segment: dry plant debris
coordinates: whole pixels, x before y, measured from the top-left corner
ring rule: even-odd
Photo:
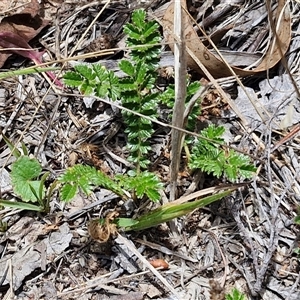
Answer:
[[[23,1],[25,3],[18,2],[18,5],[16,7],[16,0],[14,4],[9,1],[4,0],[1,5],[3,8],[2,12],[3,16],[0,17],[0,24],[1,42],[0,63],[1,68],[9,56],[10,56],[9,51],[3,51],[3,48],[26,48],[22,42],[22,40],[28,42],[34,38],[44,27],[48,25],[50,20],[43,19],[43,14],[42,7],[37,0]],[[15,37],[13,44],[11,41],[11,36]],[[2,39],[4,41],[8,39],[9,43],[2,43]],[[10,50],[13,52],[14,50]],[[8,36],[6,35],[11,34]]]
[[[106,215],[110,227],[110,212],[118,206],[118,213],[133,212],[136,208],[130,203],[122,203],[119,198],[100,188],[89,199],[79,195],[75,201],[65,206],[54,195],[51,204],[51,214],[43,215],[4,208],[0,210],[0,299],[7,299],[115,299],[174,299],[175,292],[180,299],[221,299],[234,287],[245,293],[248,299],[287,299],[296,300],[300,298],[300,257],[293,251],[300,247],[299,227],[293,221],[300,203],[299,160],[300,151],[297,127],[300,108],[298,95],[287,71],[287,67],[299,87],[299,51],[300,5],[298,1],[242,1],[183,1],[183,5],[193,18],[188,17],[185,25],[189,58],[189,73],[199,80],[206,69],[218,79],[214,83],[201,79],[207,86],[200,117],[202,127],[214,121],[227,127],[227,140],[235,147],[257,158],[261,166],[256,178],[247,189],[242,189],[227,199],[177,221],[177,233],[171,232],[168,225],[129,235],[129,248],[120,240],[98,243],[90,240],[87,224],[91,216]],[[68,95],[51,88],[39,74],[14,77],[0,81],[0,131],[20,148],[23,142],[51,174],[50,181],[75,162],[84,162],[97,165],[108,174],[122,173],[126,168],[121,159],[126,159],[124,131],[121,124],[118,131],[105,140],[108,130],[118,119],[118,109],[100,101],[73,93]],[[151,18],[157,18],[167,38],[163,44],[165,51],[161,60],[161,73],[169,74],[174,65],[173,56],[167,44],[172,48],[172,3],[164,0],[140,1],[74,1],[1,0],[0,33],[8,31],[22,36],[33,49],[45,49],[43,60],[60,66],[73,53],[64,66],[68,68],[83,60],[84,53],[95,59],[96,55],[91,50],[111,52],[100,61],[121,76],[116,61],[124,55],[122,28],[134,8],[144,7]],[[168,179],[169,165],[168,128],[158,128],[153,143],[154,166],[164,179]],[[9,178],[10,166],[13,160],[5,143],[1,141],[0,161],[1,198],[14,199]],[[187,170],[180,170],[179,189],[182,194],[213,185],[217,181],[209,176],[191,176]],[[0,50],[0,65],[8,70],[28,66],[30,62]],[[163,268],[168,261],[168,267],[158,271],[174,291],[174,295],[146,268],[147,259],[157,261]],[[271,4],[278,41],[272,30],[266,4]],[[135,251],[141,253],[146,262],[136,257]],[[83,36],[84,32],[94,20],[94,26]],[[240,76],[241,87],[231,71]],[[167,85],[173,78],[168,75],[164,79]],[[103,6],[107,5],[102,14],[96,19]],[[107,147],[115,157],[102,147]],[[223,90],[221,94],[215,83]],[[286,62],[280,61],[283,54]]]
[[[252,75],[266,70],[275,66],[286,52],[290,44],[291,32],[291,16],[288,5],[285,5],[285,0],[279,0],[276,10],[276,17],[273,21],[278,29],[276,35],[270,35],[271,39],[263,57],[259,57],[257,62],[253,63],[244,62],[246,57],[241,51],[235,51],[234,55],[238,57],[243,57],[241,64],[247,67],[243,69],[237,67],[237,60],[235,56],[233,65],[228,69],[228,61],[216,47],[215,44],[225,38],[234,38],[232,31],[242,31],[244,34],[251,31],[251,26],[258,25],[253,21],[259,16],[250,13],[254,13],[253,6],[249,12],[244,5],[244,1],[237,1],[236,5],[226,4],[218,7],[215,12],[219,9],[222,14],[232,10],[236,6],[243,10],[243,15],[244,21],[239,27],[239,14],[234,15],[236,18],[231,19],[226,26],[222,24],[213,28],[212,32],[206,33],[201,29],[201,25],[194,30],[190,15],[185,15],[184,34],[186,38],[186,46],[189,52],[190,50],[197,59],[195,60],[189,56],[187,64],[194,69],[201,69],[201,65],[207,68],[211,75],[218,77],[223,77],[230,76],[234,74],[243,76]],[[166,38],[171,48],[173,48],[174,40],[172,33],[174,14],[172,5],[170,5],[166,11],[163,21],[165,29]],[[207,27],[219,20],[219,16],[214,18],[210,15],[211,19],[208,23],[208,18],[202,19],[202,26]],[[257,44],[256,49],[252,49],[250,46],[241,48],[242,50],[252,52],[259,49],[259,44]],[[260,3],[257,8],[266,9],[264,4]],[[196,30],[202,32],[199,39]],[[208,48],[213,48],[217,53],[215,54]],[[260,13],[266,14],[266,10]],[[249,24],[249,18],[253,23]],[[233,44],[237,44],[236,40]],[[235,26],[236,22],[238,26]]]

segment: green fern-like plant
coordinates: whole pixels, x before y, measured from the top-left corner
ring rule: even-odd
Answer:
[[[85,165],[78,164],[67,169],[58,179],[61,186],[60,189],[60,196],[61,200],[67,202],[72,200],[78,192],[80,190],[88,195],[97,187],[103,187],[126,199],[126,194],[124,190],[130,193],[134,192],[137,198],[141,199],[146,196],[153,201],[158,201],[160,197],[159,191],[163,186],[155,174],[146,171],[136,174],[133,170],[127,175],[122,175],[120,174],[115,176],[114,180],[109,177],[99,170],[94,167]]]
[[[141,199],[146,196],[152,201],[156,202],[160,199],[160,195],[159,190],[163,188],[163,184],[161,183],[156,175],[147,171],[144,171],[137,174],[133,171],[128,173],[130,174],[123,176],[125,175],[116,175],[116,179],[123,188],[128,191],[134,191],[137,198]]]
[[[107,189],[112,191],[118,195],[123,196],[124,192],[117,183],[117,182],[111,179],[106,175],[102,172],[93,167],[79,164],[69,168],[58,178],[58,182],[61,184],[60,195],[62,200],[67,202],[73,199],[80,188],[88,196],[95,188],[100,186]]]
[[[155,21],[146,21],[146,13],[142,8],[133,12],[132,17],[132,22],[125,25],[124,28],[124,33],[128,35],[126,42],[126,45],[131,48],[130,55],[133,61],[137,63],[141,62],[147,67],[148,71],[152,69],[155,73],[158,67],[160,52],[161,54],[161,47],[159,43],[161,42],[161,36],[158,30],[160,25]]]
[[[64,76],[64,80],[65,84],[71,87],[76,87],[85,95],[95,95],[99,97],[108,97],[113,100],[120,99],[123,106],[128,109],[154,119],[157,117],[158,102],[159,104],[158,93],[152,92],[157,78],[157,69],[161,51],[159,43],[161,40],[161,36],[159,32],[159,25],[154,21],[146,21],[146,13],[142,8],[133,12],[132,17],[132,22],[124,25],[124,31],[128,36],[126,40],[126,45],[131,49],[129,53],[131,60],[123,59],[119,64],[119,68],[127,75],[120,79],[116,77],[112,71],[108,71],[105,67],[99,64],[89,65],[79,65],[75,66],[75,71],[67,72]],[[127,111],[122,111],[123,118],[127,128],[125,132],[128,134],[128,148],[130,152],[128,160],[134,163],[136,167],[136,174],[138,174],[149,165],[148,155],[150,148],[148,140],[154,132],[152,122]]]
[[[67,72],[64,76],[64,81],[66,85],[70,87],[74,87],[78,88],[80,92],[86,95],[94,95],[98,97],[108,97],[114,100],[118,99],[120,94],[119,87],[119,83],[118,79],[113,72],[108,70],[103,66],[99,64],[86,64],[84,65],[77,65],[74,67],[75,71],[71,71]]]
[[[251,163],[250,158],[231,149],[228,151],[221,146],[226,144],[222,136],[225,132],[225,128],[221,126],[210,125],[209,127],[201,131],[201,135],[205,138],[199,138],[196,142],[192,149],[189,163],[189,167],[193,169],[199,169],[209,174],[210,173],[219,178],[223,176],[234,183],[239,177],[247,178],[251,178],[256,169]]]
[[[126,76],[122,78],[117,78],[114,73],[99,64],[89,65],[79,65],[75,66],[74,71],[67,72],[64,76],[64,80],[65,84],[71,87],[77,87],[84,95],[94,95],[100,97],[108,97],[113,100],[120,100],[123,106],[128,109],[154,119],[157,117],[158,105],[159,102],[158,93],[154,92],[155,82],[157,78],[157,70],[161,48],[159,44],[161,40],[161,36],[159,32],[159,25],[154,21],[146,21],[146,11],[140,9],[133,12],[131,23],[124,25],[124,31],[127,35],[126,45],[130,48],[129,55],[131,59],[123,59],[119,64],[120,70],[124,72]],[[162,186],[155,174],[151,174],[151,181],[147,169],[150,162],[148,158],[150,149],[149,139],[152,135],[154,131],[152,122],[145,118],[139,117],[135,114],[128,111],[122,111],[123,119],[126,126],[125,134],[127,132],[129,155],[128,160],[135,165],[134,176],[125,176],[120,182],[132,189],[137,198],[142,198],[142,194],[147,194],[151,200],[158,200],[158,191]],[[65,185],[63,194],[71,193],[72,196],[79,186],[73,182],[71,185]],[[144,192],[141,192],[140,180],[146,184]],[[84,190],[84,185],[80,187]],[[156,189],[156,194],[152,191]]]
[[[158,103],[158,93],[153,92],[157,75],[156,70],[158,66],[159,58],[161,52],[159,43],[162,39],[158,30],[159,26],[155,21],[146,21],[146,12],[142,9],[135,11],[132,15],[132,23],[124,25],[124,31],[128,36],[126,41],[126,45],[131,48],[130,53],[131,61],[123,59],[118,66],[127,76],[121,79],[119,84],[121,101],[123,106],[129,109],[154,119],[157,117]],[[145,118],[139,117],[127,111],[123,111],[123,117],[127,127],[126,132],[128,135],[128,147],[130,151],[130,155],[128,159],[136,165],[136,174],[140,173],[141,169],[146,169],[150,161],[148,160],[147,155],[150,149],[150,146],[148,141],[154,132],[152,122]]]
[[[158,30],[159,26],[155,21],[146,21],[146,11],[140,9],[133,12],[131,22],[124,26],[124,31],[127,35],[126,45],[130,49],[129,54],[130,59],[122,59],[118,66],[126,75],[122,78],[117,78],[114,73],[99,64],[89,65],[77,65],[74,71],[65,73],[64,82],[71,87],[76,87],[83,93],[87,95],[95,95],[101,97],[108,97],[113,100],[120,100],[123,106],[129,110],[122,110],[123,120],[126,126],[125,130],[127,134],[129,154],[128,160],[133,163],[135,167],[130,174],[117,176],[120,186],[130,191],[133,198],[141,198],[145,195],[154,201],[159,199],[158,194],[161,185],[155,174],[149,175],[147,168],[150,162],[149,157],[150,146],[149,141],[154,131],[152,122],[148,118],[138,117],[135,112],[153,119],[157,117],[158,106],[161,102],[171,108],[174,104],[174,86],[170,85],[163,94],[156,93],[155,84],[157,77],[157,68],[161,50],[160,45],[161,37]],[[223,175],[231,181],[235,181],[239,176],[250,177],[255,169],[250,163],[249,158],[232,150],[226,151],[219,145],[225,143],[221,136],[224,132],[224,128],[211,126],[200,133],[211,141],[209,142],[205,139],[198,139],[193,147],[190,162],[190,168],[201,170],[219,177]],[[189,117],[187,128],[193,131],[195,122],[200,112],[199,105],[195,105]],[[199,82],[187,83],[187,103],[198,90],[200,86]],[[66,185],[64,189],[72,194],[80,185],[74,182],[70,185]]]
[[[173,109],[175,102],[175,86],[174,84],[170,84],[166,89],[164,92],[159,95],[159,98],[162,104],[166,105],[169,109]],[[200,103],[201,99],[198,99],[193,107],[191,112],[188,117],[186,128],[188,130],[194,131],[195,127],[196,121],[201,112],[200,105]],[[196,82],[191,82],[187,79],[187,93],[185,102],[187,106],[192,97],[196,94],[200,87],[201,86],[199,82],[195,81]]]
[[[235,287],[231,292],[230,294],[226,294],[225,297],[226,300],[246,300],[246,296],[238,290]]]

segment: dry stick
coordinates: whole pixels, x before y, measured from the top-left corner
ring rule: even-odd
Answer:
[[[153,274],[157,276],[157,277],[169,290],[169,291],[173,293],[173,295],[180,299],[179,295],[178,294],[174,288],[169,283],[145,258],[144,256],[140,254],[140,253],[136,248],[132,246],[127,239],[118,233],[118,237],[122,243],[130,249],[140,260]]]
[[[257,278],[258,271],[259,267],[258,262],[257,256],[258,258],[258,253],[259,252],[255,251],[255,247],[252,240],[247,231],[240,217],[239,211],[236,210],[238,209],[233,209],[232,212],[234,218],[238,227],[240,234],[240,235],[244,237],[245,241],[244,241],[249,248],[252,255],[253,262],[254,268],[256,272],[256,280]],[[240,272],[244,275],[244,277],[246,280],[249,288],[252,295],[254,295],[258,292],[254,289],[254,287],[252,283],[254,279],[255,278],[251,278],[251,280],[249,280],[249,276],[245,268],[245,272],[242,271],[241,268],[238,268]],[[232,261],[230,255],[228,255],[229,258],[232,263]],[[236,263],[233,264],[237,267]],[[247,274],[248,276],[245,275]]]
[[[272,153],[273,152],[278,148],[287,142],[295,138],[298,134],[300,130],[300,124],[296,124],[291,131],[280,140],[274,145],[270,152]]]
[[[215,233],[214,234],[211,230],[203,229],[208,232],[215,241],[218,249],[222,258],[224,265],[224,273],[221,280],[220,284],[223,289],[225,286],[226,278],[230,271],[229,270],[229,266],[227,257],[225,257],[225,256],[218,241],[218,239]]]
[[[251,281],[253,281],[253,277],[252,279],[247,269],[248,268],[241,268],[243,267],[239,265],[233,257],[231,257],[231,256],[227,250],[226,249],[227,253],[227,257],[229,260],[243,276],[246,281],[247,284],[250,290],[251,294],[253,294],[253,291]]]
[[[291,299],[293,294],[294,295],[296,294],[294,293],[299,293],[299,288],[297,292],[297,287],[300,281],[300,272],[298,272],[298,274],[296,275],[298,275],[296,280],[294,284],[293,284],[287,297],[287,299]],[[285,270],[284,272],[286,272]],[[287,274],[289,274],[288,272]]]
[[[185,105],[186,91],[186,71],[187,67],[186,63],[185,46],[185,40],[184,42],[182,23],[183,25],[182,19],[186,15],[182,16],[182,6],[185,1],[179,0],[175,0],[174,9],[174,32],[175,38],[174,51],[175,69],[174,67],[175,75],[175,101],[172,119],[172,125],[181,128],[183,127]],[[171,180],[170,185],[170,201],[176,200],[177,188],[177,180],[179,168],[181,154],[182,144],[182,140],[183,132],[173,129],[171,131],[172,140],[170,175]]]
[[[193,281],[191,280],[202,272],[208,269],[209,268],[213,267],[214,264],[212,262],[211,264],[201,267],[194,272],[194,273],[189,276],[188,276],[184,279],[183,280],[183,284],[188,283],[188,282]],[[175,285],[175,289],[176,288],[182,285],[182,284],[180,281],[179,283]]]
[[[6,300],[13,299],[15,297],[14,288],[14,282],[13,271],[12,261],[11,257],[8,261],[9,267],[10,282],[9,280],[10,287],[7,294],[5,296],[3,300],[4,300],[8,299]]]
[[[36,151],[36,155],[38,155],[38,154],[44,146],[45,145],[44,143],[47,137],[53,123],[59,107],[61,103],[61,97],[62,96],[58,95],[58,100],[53,109],[52,110],[52,114],[48,123],[47,126],[46,130],[44,131],[40,142],[38,147]]]
[[[272,159],[271,154],[271,134],[270,134],[268,143],[269,143],[267,159],[266,167],[267,171],[267,179],[268,177],[271,192],[270,193],[270,209],[271,223],[269,229],[270,230],[269,234],[269,238],[266,252],[264,254],[264,259],[259,267],[257,264],[255,271],[256,271],[256,281],[253,286],[254,296],[260,292],[265,276],[274,252],[278,244],[279,234],[280,229],[277,224],[278,219],[279,215],[278,210],[283,198],[286,194],[287,190],[291,187],[292,183],[286,185],[285,190],[286,191],[282,191],[281,196],[276,202],[274,190],[274,187],[272,173],[273,172],[271,164]],[[295,173],[295,178],[297,175]]]
[[[109,279],[104,281],[99,283],[100,279],[105,278],[111,275],[113,273],[108,273],[99,277],[91,279],[88,281],[82,284],[79,285],[82,287],[76,288],[72,287],[64,290],[64,291],[60,293],[56,296],[61,297],[70,294],[74,294],[80,292],[82,297],[82,292],[85,291],[95,288],[103,287],[103,289],[105,289],[109,283],[115,283],[119,282],[123,280],[125,281],[133,278],[136,277],[150,273],[150,270],[146,270],[141,272],[121,277],[112,279]]]

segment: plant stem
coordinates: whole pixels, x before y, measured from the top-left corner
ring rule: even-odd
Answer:
[[[47,72],[56,70],[60,70],[59,69],[58,67],[29,67],[31,68],[26,68],[14,71],[0,72],[0,79],[3,79],[16,76],[23,75],[32,74],[36,73]]]
[[[160,224],[185,215],[193,211],[194,209],[203,207],[231,194],[234,189],[226,191],[217,194],[206,197],[195,201],[177,204],[168,203],[148,213],[143,215],[136,220],[131,220],[133,224],[128,225],[124,229],[126,231],[135,230],[135,231],[149,228],[154,227]],[[124,219],[117,219],[116,221],[120,220],[122,225],[122,222],[125,222]],[[127,222],[130,222],[127,218]]]

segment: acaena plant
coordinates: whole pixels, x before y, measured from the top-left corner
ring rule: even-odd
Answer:
[[[156,202],[160,199],[159,191],[163,186],[156,175],[148,171],[150,146],[149,141],[154,131],[152,122],[147,118],[139,117],[131,111],[155,120],[158,110],[158,106],[162,99],[158,94],[155,88],[155,82],[157,78],[157,66],[159,61],[161,36],[158,30],[159,26],[155,21],[147,21],[145,10],[136,10],[132,16],[132,22],[125,25],[124,30],[128,37],[126,43],[130,49],[129,58],[121,60],[119,67],[125,73],[125,77],[119,78],[112,72],[99,64],[77,65],[74,71],[65,73],[64,82],[71,87],[77,87],[81,93],[121,101],[122,106],[129,110],[122,111],[128,140],[129,159],[136,167],[125,174],[117,174],[113,179],[91,166],[77,165],[69,168],[47,188],[45,183],[49,173],[43,172],[41,164],[35,159],[28,156],[27,150],[23,146],[23,155],[7,140],[5,140],[18,160],[12,165],[11,177],[15,194],[21,198],[23,202],[13,202],[6,200],[0,200],[0,205],[10,206],[41,211],[48,211],[50,198],[54,189],[58,189],[61,200],[70,201],[80,190],[88,195],[96,188],[100,186],[110,190],[126,200],[130,192],[132,197],[141,199],[145,197]],[[209,127],[203,133],[203,139],[199,138],[193,147],[190,162],[190,167],[213,173],[217,178],[223,174],[230,180],[235,179],[241,175],[247,178],[254,169],[251,165],[249,160],[233,152],[227,152],[220,146],[224,141],[221,136],[224,130],[220,127]],[[184,215],[200,207],[207,205],[228,195],[243,184],[237,184],[229,187],[211,190],[195,194],[161,206],[134,219],[113,217],[106,219],[99,219],[99,226],[116,226],[125,230],[138,230],[145,229]],[[170,106],[170,102],[173,95],[172,86],[164,95],[164,103]],[[199,83],[192,83],[188,89],[188,98],[199,88]],[[198,112],[194,111],[193,120]],[[235,167],[230,171],[230,165]],[[197,199],[201,196],[207,196],[201,199]]]
[[[162,104],[166,105],[169,109],[173,109],[175,102],[175,86],[174,84],[170,84],[166,89],[164,92],[159,95],[159,98]],[[200,103],[201,99],[199,98],[194,105],[189,115],[188,116],[186,127],[187,130],[194,131],[196,122],[201,112]],[[190,79],[187,79],[187,87],[185,103],[188,105],[191,99],[198,91],[200,87],[200,83],[197,81],[191,82]]]
[[[159,42],[162,40],[158,30],[159,26],[155,21],[146,21],[146,12],[143,10],[136,10],[132,16],[132,23],[124,25],[124,32],[128,35],[126,45],[131,48],[130,53],[131,60],[122,59],[118,67],[128,76],[120,79],[119,85],[120,89],[120,98],[124,107],[144,115],[153,119],[157,118],[158,104],[158,93],[154,92],[155,82],[157,78],[157,71],[160,53],[161,53]],[[154,132],[152,122],[142,117],[138,117],[134,114],[127,111],[123,111],[123,117],[127,127],[125,131],[128,135],[128,147],[130,151],[130,155],[128,159],[136,165],[136,171],[138,175],[142,169],[146,169],[149,163],[147,156],[150,150],[149,139]]]
[[[198,169],[209,174],[210,173],[218,178],[222,176],[232,182],[233,182],[240,178],[251,178],[256,170],[249,157],[234,150],[226,147],[223,137],[222,137],[226,129],[222,126],[211,125],[201,131],[201,137],[196,140],[192,149],[189,164],[190,169]]]
[[[159,25],[154,21],[146,21],[146,11],[140,9],[133,12],[132,17],[132,22],[124,25],[124,31],[127,35],[126,45],[130,49],[129,54],[129,59],[122,59],[119,64],[120,70],[124,72],[126,76],[118,79],[113,72],[108,70],[99,64],[89,65],[80,65],[76,66],[74,71],[68,72],[64,75],[64,80],[65,84],[71,87],[78,87],[81,92],[86,95],[95,95],[99,97],[108,97],[113,100],[120,100],[123,107],[130,110],[122,110],[123,120],[126,126],[127,140],[127,146],[129,150],[129,155],[128,160],[134,164],[135,169],[130,171],[127,175],[116,177],[120,184],[133,190],[133,197],[142,198],[145,194],[152,200],[157,201],[159,198],[158,190],[163,187],[156,175],[147,171],[147,168],[150,162],[148,156],[151,149],[149,142],[150,138],[154,132],[153,125],[149,119],[137,116],[129,111],[133,111],[153,119],[157,118],[158,104],[158,93],[154,91],[155,84],[157,77],[157,70],[159,58],[161,52],[159,43],[161,40],[161,36],[159,32]]]
[[[122,110],[123,120],[126,125],[125,133],[127,133],[129,154],[128,160],[135,164],[135,169],[130,171],[125,175],[119,175],[114,178],[119,181],[119,185],[127,189],[132,189],[134,196],[141,198],[145,195],[151,195],[150,199],[155,200],[159,199],[158,191],[162,186],[156,175],[146,170],[149,163],[149,153],[150,149],[149,140],[154,132],[152,122],[147,118],[140,117],[129,111],[133,111],[153,119],[157,118],[158,105],[162,103],[172,108],[174,100],[174,88],[171,84],[165,92],[159,94],[155,88],[155,82],[157,78],[157,69],[161,49],[159,44],[161,37],[158,30],[159,26],[155,21],[147,21],[145,11],[140,9],[132,13],[132,22],[124,25],[124,31],[127,35],[126,45],[130,48],[129,59],[123,59],[119,64],[120,70],[124,72],[126,76],[118,79],[114,73],[99,64],[75,66],[75,70],[64,75],[64,82],[71,87],[78,87],[82,93],[88,95],[92,94],[101,97],[108,97],[113,100],[120,100],[123,106],[129,110]],[[201,133],[205,139],[199,138],[194,144],[189,164],[190,168],[201,170],[219,177],[224,176],[231,181],[235,181],[240,176],[247,178],[253,175],[255,169],[251,164],[249,158],[232,150],[228,151],[221,145],[225,145],[222,135],[224,131],[223,127],[210,126]],[[191,82],[187,81],[187,102],[196,93],[200,86],[199,82]],[[187,126],[192,129],[199,113],[199,105],[196,105],[190,114]]]

